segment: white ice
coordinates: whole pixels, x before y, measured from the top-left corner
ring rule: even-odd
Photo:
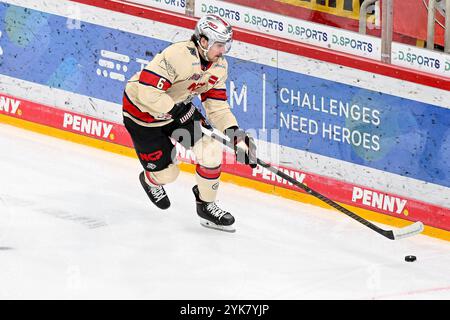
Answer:
[[[448,242],[421,235],[396,241],[388,240],[337,211],[323,209],[226,183],[221,183],[218,204],[235,215],[237,232],[232,234],[205,228],[199,225],[191,188],[195,180],[191,174],[181,173],[176,182],[165,187],[173,204],[168,211],[159,211],[148,199],[137,180],[140,168],[138,160],[5,125],[0,123],[0,299],[265,299],[450,299],[450,246]],[[417,255],[417,261],[410,263],[404,261],[404,255]]]

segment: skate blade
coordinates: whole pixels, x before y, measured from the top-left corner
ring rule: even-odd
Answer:
[[[234,233],[236,230],[233,225],[227,226],[220,226],[213,223],[205,219],[200,218],[200,224],[205,227],[208,228],[223,231],[231,233]]]

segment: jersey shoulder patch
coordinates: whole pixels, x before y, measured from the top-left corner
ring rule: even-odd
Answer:
[[[188,40],[183,42],[178,42],[171,45],[165,49],[164,54],[160,62],[160,67],[168,73],[174,79],[179,77],[182,78],[191,73],[192,67],[190,61],[194,60],[189,50],[189,44]]]

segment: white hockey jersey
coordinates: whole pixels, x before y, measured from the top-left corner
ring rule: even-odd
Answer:
[[[160,53],[141,71],[135,74],[127,83],[123,100],[123,115],[138,124],[146,127],[161,126],[173,121],[167,113],[172,109],[173,105],[177,103],[190,101],[197,95],[201,95],[201,100],[206,111],[206,115],[211,124],[222,131],[229,127],[238,125],[235,117],[232,113],[228,104],[225,82],[227,78],[228,66],[226,59],[222,57],[215,63],[210,62],[206,68],[202,68],[198,51],[193,41],[186,41],[172,44]]]

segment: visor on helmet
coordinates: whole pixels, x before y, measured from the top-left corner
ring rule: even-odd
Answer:
[[[231,50],[232,40],[228,40],[230,41],[222,42],[218,41],[214,42],[208,44],[208,46],[207,50],[211,49],[214,45],[216,45],[220,47],[224,47],[224,54],[226,54]]]

